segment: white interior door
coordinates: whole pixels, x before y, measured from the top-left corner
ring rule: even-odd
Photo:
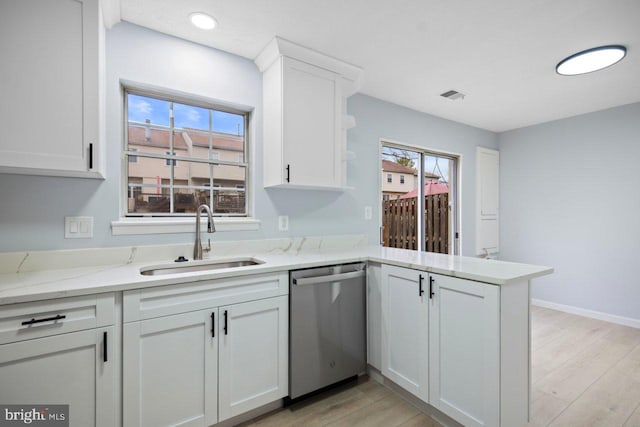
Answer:
[[[382,265],[382,293],[381,297],[382,305],[382,371],[383,375],[423,400],[428,402],[428,359],[429,317],[428,292],[421,293],[421,276],[425,287],[427,273],[394,266]]]
[[[288,296],[281,296],[218,308],[221,319],[218,328],[220,339],[219,364],[220,368],[219,389],[219,405],[220,421],[224,420],[284,397],[288,394]]]
[[[217,423],[217,379],[218,337],[212,321],[218,322],[217,309],[211,309],[124,324],[123,341],[123,400],[124,424],[129,427],[138,426],[150,427],[171,426],[196,426],[205,427]]]
[[[429,357],[430,377],[430,404],[469,427],[490,426],[498,426],[500,409],[499,392],[499,368],[500,364],[499,333],[499,286],[492,285],[440,275],[432,274],[434,295],[430,309],[429,325],[430,329]]]

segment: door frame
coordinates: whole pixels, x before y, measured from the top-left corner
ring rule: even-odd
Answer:
[[[388,138],[379,138],[378,147],[378,167],[377,196],[381,196],[382,190],[382,171],[380,167],[382,160],[382,151],[384,146],[418,152],[422,155],[428,155],[449,158],[457,161],[455,174],[451,174],[451,181],[450,185],[452,197],[455,201],[452,205],[452,215],[450,235],[450,246],[453,250],[451,255],[460,255],[462,246],[461,219],[462,195],[461,175],[463,159],[463,155],[460,153],[437,149],[434,149],[419,145],[406,143]],[[379,234],[378,244],[382,247],[382,205],[381,198],[378,202],[378,236]],[[419,241],[420,251],[425,251],[425,241],[423,233],[421,221],[418,221]],[[418,193],[424,198],[424,185],[419,185]],[[423,160],[419,166],[419,173],[421,173],[424,164]],[[420,204],[420,207],[424,204],[423,200]],[[421,180],[423,183],[423,176]]]

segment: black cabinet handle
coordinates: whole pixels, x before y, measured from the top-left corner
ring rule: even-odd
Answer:
[[[422,296],[424,292],[423,287],[423,279],[424,279],[422,275],[419,275],[419,296]]]
[[[286,182],[290,182],[290,166],[291,165],[287,164],[286,169]]]
[[[89,146],[89,169],[93,169],[93,143],[90,143]]]
[[[211,315],[211,323],[212,321],[211,331],[212,337],[215,337],[215,312],[212,312]]]
[[[433,286],[434,280],[433,276],[430,276],[429,281],[429,290],[430,294],[429,298],[432,299],[434,295]]]
[[[55,321],[63,319],[67,318],[66,317],[65,315],[56,315],[56,316],[45,318],[39,319],[31,318],[33,319],[26,321],[24,321],[20,324],[25,325],[29,325],[50,321]]]
[[[227,329],[228,323],[228,313],[226,309],[224,312],[224,328],[223,326],[224,334],[227,335],[228,333],[228,327]]]
[[[108,361],[108,344],[107,333],[105,330],[103,333],[103,361],[106,362]]]

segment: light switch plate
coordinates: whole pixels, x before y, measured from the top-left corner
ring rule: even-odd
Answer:
[[[278,219],[278,227],[279,231],[288,231],[289,227],[289,217],[287,216],[279,216]]]
[[[69,239],[78,238],[93,238],[93,217],[65,217],[65,238]]]

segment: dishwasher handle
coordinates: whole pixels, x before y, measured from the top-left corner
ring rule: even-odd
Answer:
[[[365,270],[361,270],[357,271],[330,275],[302,278],[298,279],[293,277],[293,284],[299,286],[310,285],[322,283],[329,283],[339,281],[352,279],[357,278],[364,277],[366,273]]]

